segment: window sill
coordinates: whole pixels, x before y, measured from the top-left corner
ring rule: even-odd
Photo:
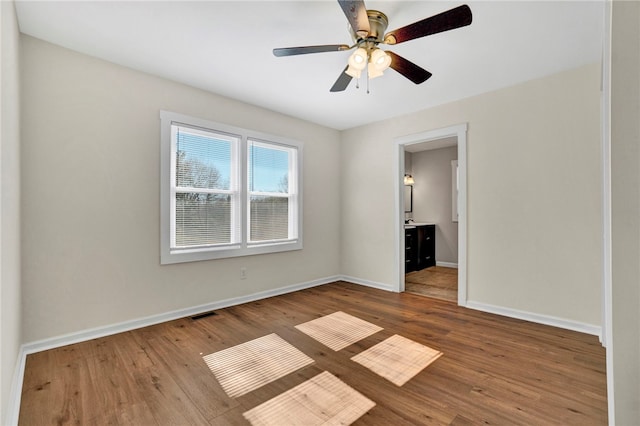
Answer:
[[[161,253],[161,265],[210,260],[230,258],[272,253],[300,250],[303,248],[302,239],[297,240],[256,245],[243,248],[239,246],[220,248],[191,249],[171,250],[165,253]]]

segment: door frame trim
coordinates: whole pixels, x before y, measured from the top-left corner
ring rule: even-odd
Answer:
[[[456,125],[435,129],[413,134],[394,138],[395,150],[395,169],[396,181],[395,190],[396,194],[395,219],[395,244],[396,260],[395,265],[397,281],[393,284],[395,292],[403,292],[405,288],[405,275],[403,266],[405,262],[404,255],[404,172],[405,168],[404,159],[405,146],[421,143],[432,142],[449,137],[457,137],[457,142],[459,177],[458,207],[459,211],[458,232],[458,306],[466,306],[467,302],[467,169],[467,122]]]

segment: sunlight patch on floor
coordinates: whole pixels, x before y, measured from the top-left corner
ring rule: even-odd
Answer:
[[[244,413],[243,415],[253,426],[264,425],[349,425],[375,406],[374,402],[370,400],[343,382],[330,373],[325,371],[301,384],[254,408]]]
[[[398,335],[394,335],[372,347],[351,358],[354,361],[364,366],[384,378],[399,386],[403,385],[434,361],[444,354],[443,353]]]
[[[339,311],[296,326],[297,329],[323,344],[336,351],[343,349],[379,331],[383,330],[383,328],[343,312]]]
[[[211,370],[227,394],[231,397],[241,396],[314,362],[314,360],[303,353],[276,334],[269,335],[204,356],[204,361]]]

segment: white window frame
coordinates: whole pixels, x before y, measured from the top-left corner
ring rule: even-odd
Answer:
[[[302,169],[303,143],[285,138],[167,111],[160,111],[161,131],[161,143],[160,226],[161,264],[168,264],[226,258],[299,250],[303,248],[302,227],[303,200],[302,193]],[[227,135],[238,140],[237,148],[232,151],[232,161],[236,162],[232,170],[231,186],[229,190],[215,192],[228,192],[238,201],[236,205],[238,210],[232,213],[232,220],[239,220],[239,226],[232,225],[232,244],[182,248],[175,248],[175,202],[176,196],[175,177],[175,140],[172,130],[172,125],[183,126],[193,130],[201,129],[205,132],[209,131],[217,135]],[[289,179],[289,196],[290,201],[289,218],[289,239],[283,240],[249,242],[249,197],[247,172],[249,142],[262,143],[269,147],[279,147],[290,152],[289,173],[295,179]],[[234,235],[234,227],[238,231]]]
[[[299,232],[297,224],[299,216],[295,208],[288,209],[288,238],[276,240],[254,241],[250,240],[250,202],[251,196],[266,196],[288,198],[290,206],[296,206],[298,202],[298,182],[294,179],[288,181],[288,193],[250,191],[247,184],[247,195],[246,199],[247,213],[247,220],[246,224],[247,234],[247,245],[252,247],[262,245],[287,243],[297,239]],[[271,149],[276,149],[286,152],[288,156],[289,172],[289,176],[295,176],[297,168],[298,158],[296,154],[297,149],[289,145],[285,145],[269,141],[265,141],[253,138],[248,138],[247,145],[252,144],[256,146]],[[246,164],[248,169],[250,160],[249,155],[247,155]]]
[[[170,126],[171,130],[171,165],[176,164],[176,157],[177,127],[181,128],[190,133],[209,138],[213,135],[218,139],[229,142],[231,146],[230,167],[230,185],[229,190],[185,187],[176,187],[176,168],[170,165],[170,247],[171,251],[182,251],[206,249],[217,250],[224,248],[238,248],[242,240],[240,230],[241,211],[239,187],[239,178],[238,153],[241,137],[237,135],[224,133],[207,129],[205,130],[172,122]],[[176,194],[185,192],[219,194],[228,194],[232,197],[230,223],[230,243],[204,246],[189,246],[185,248],[177,248],[176,237]]]

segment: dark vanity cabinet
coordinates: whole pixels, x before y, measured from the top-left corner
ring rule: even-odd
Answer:
[[[418,253],[417,270],[419,270],[436,265],[435,250],[435,225],[417,226]]]
[[[405,228],[405,273],[417,270],[416,269],[418,257],[417,259],[417,228]]]
[[[429,267],[436,265],[435,254],[435,225],[416,225],[415,227],[405,228],[405,272],[417,271]]]

